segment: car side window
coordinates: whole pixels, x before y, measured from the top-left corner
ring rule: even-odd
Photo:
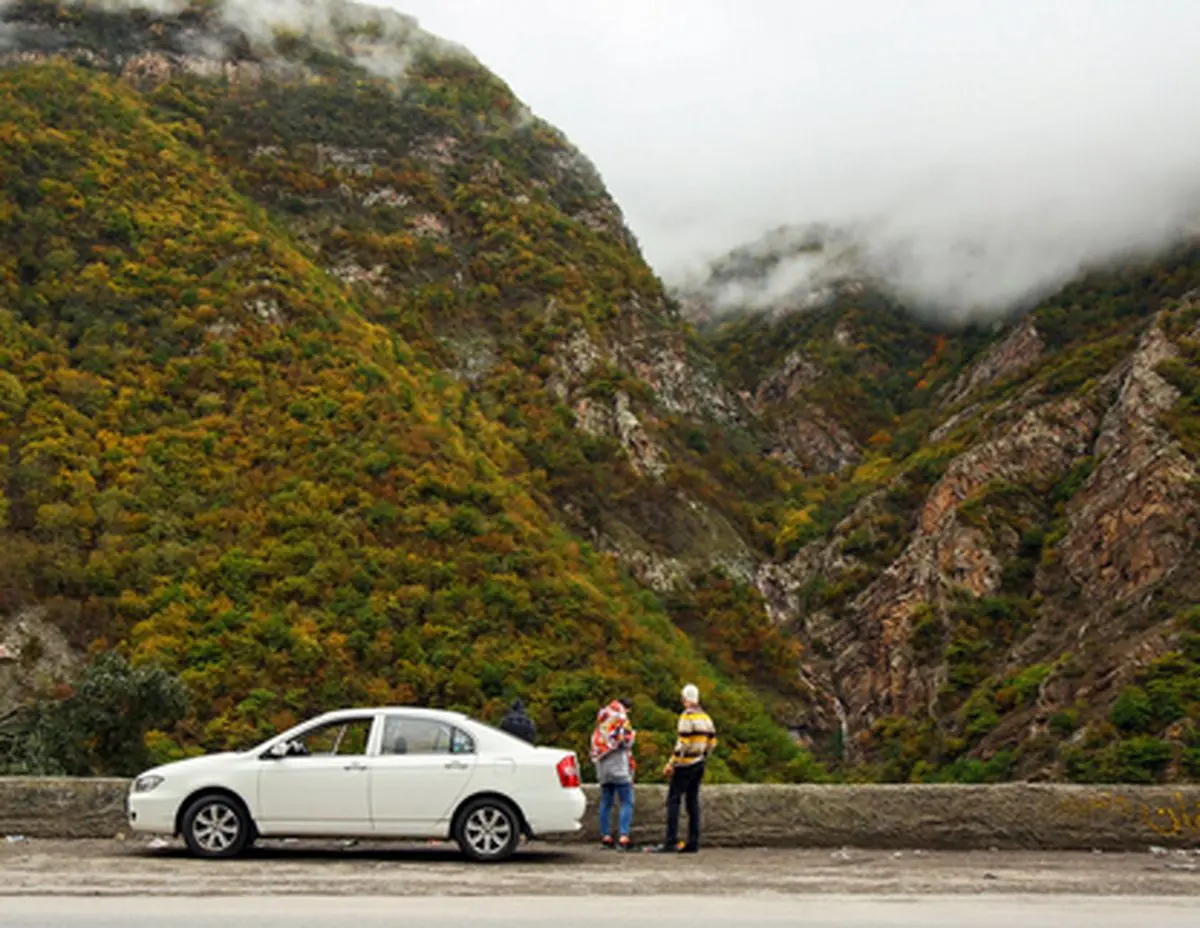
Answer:
[[[451,754],[475,754],[475,747],[474,740],[467,733],[460,729],[454,728],[452,732],[451,743]]]
[[[473,742],[462,732],[444,723],[432,720],[400,716],[387,716],[380,748],[381,755],[417,755],[463,753],[473,753]]]
[[[351,719],[345,719],[325,724],[302,733],[288,744],[287,756],[292,757],[321,756],[356,756],[365,755],[373,721],[370,717]]]

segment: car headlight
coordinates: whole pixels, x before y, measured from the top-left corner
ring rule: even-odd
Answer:
[[[164,777],[155,775],[148,775],[137,778],[134,783],[133,790],[136,793],[144,793],[149,792],[155,789],[164,782]]]

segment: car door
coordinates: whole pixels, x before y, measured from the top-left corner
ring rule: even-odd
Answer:
[[[258,779],[258,824],[262,834],[315,835],[331,836],[350,835],[367,835],[372,832],[367,757],[376,718],[375,714],[363,714],[320,724],[302,732],[290,741],[286,756],[261,758]]]
[[[371,810],[376,834],[390,836],[439,837],[449,835],[450,817],[470,784],[477,762],[475,742],[463,729],[444,721],[412,715],[390,713],[384,716],[377,755],[371,758],[370,781]]]

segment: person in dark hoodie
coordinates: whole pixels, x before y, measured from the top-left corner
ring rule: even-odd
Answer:
[[[527,714],[522,700],[518,698],[512,705],[509,711],[499,725],[499,729],[532,745],[536,743],[536,730],[535,723]]]

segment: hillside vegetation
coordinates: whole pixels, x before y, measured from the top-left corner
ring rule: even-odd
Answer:
[[[545,738],[581,745],[598,701],[623,692],[637,703],[650,759],[669,744],[670,715],[682,680],[696,678],[723,719],[729,743],[718,770],[733,777],[804,776],[810,766],[752,693],[713,667],[675,626],[658,599],[621,577],[613,561],[572,537],[547,511],[545,480],[471,390],[440,375],[379,311],[312,261],[312,251],[237,189],[236,177],[181,92],[168,85],[149,95],[91,68],[45,62],[0,71],[0,486],[5,487],[0,562],[0,611],[40,608],[83,649],[115,647],[178,672],[194,698],[186,721],[153,739],[161,756],[246,743],[312,712],[354,703],[424,703],[497,716],[515,694],[527,696]],[[419,246],[400,234],[383,245],[399,254]]]
[[[780,230],[716,263],[702,286],[671,294],[653,274],[593,165],[477,62],[393,13],[330,0],[307,27],[231,23],[218,0],[197,0],[173,16],[100,4],[23,0],[7,5],[0,59],[0,645],[25,628],[18,667],[0,662],[0,694],[74,660],[79,690],[108,686],[123,700],[140,679],[164,712],[145,713],[145,756],[122,726],[106,761],[78,731],[81,701],[35,702],[0,727],[9,769],[53,768],[39,744],[59,744],[57,769],[105,768],[250,742],[318,710],[355,703],[427,703],[497,719],[516,695],[529,703],[543,739],[583,749],[597,706],[618,695],[633,698],[644,776],[657,778],[683,681],[698,681],[721,730],[718,779],[1077,780],[1169,781],[1200,776],[1200,626],[1200,252],[1194,244],[1148,262],[1092,272],[1010,320],[954,329],[855,275],[854,242],[834,229]],[[762,299],[772,275],[801,258],[819,291]],[[183,681],[186,700],[153,672],[157,666]]]

